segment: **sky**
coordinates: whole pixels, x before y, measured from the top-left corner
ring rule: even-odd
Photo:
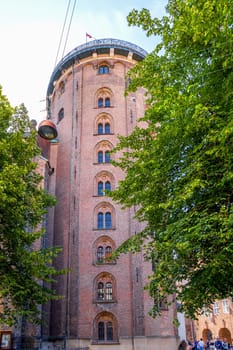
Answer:
[[[128,26],[126,17],[133,8],[139,9],[148,8],[153,16],[160,17],[164,15],[167,0],[75,0],[40,0],[0,0],[0,36],[1,40],[0,69],[0,84],[12,107],[24,103],[28,111],[30,119],[36,119],[38,123],[46,117],[46,106],[45,99],[49,81],[56,64],[68,53],[76,47],[86,42],[86,32],[96,39],[111,38],[124,40],[134,43],[150,53],[158,42],[155,36],[148,38],[141,28]]]

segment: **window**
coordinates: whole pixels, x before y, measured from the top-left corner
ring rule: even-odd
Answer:
[[[99,123],[98,126],[98,132],[99,136],[100,134],[104,134],[103,124],[101,123]]]
[[[97,262],[100,263],[107,263],[112,261],[110,259],[109,261],[109,257],[111,256],[112,251],[112,247],[110,246],[105,247],[101,246],[100,245],[97,249]]]
[[[97,253],[97,262],[102,262],[104,259],[104,249],[101,245],[99,248],[98,246]]]
[[[103,151],[99,151],[98,154],[98,163],[103,163],[104,161],[103,155]]]
[[[104,100],[102,97],[98,99],[98,108],[100,108],[104,107]]]
[[[98,213],[97,228],[100,229],[111,229],[112,227],[112,222],[111,213],[109,212],[105,213],[105,214],[101,212]]]
[[[104,300],[104,284],[101,282],[98,283],[97,298],[99,300]]]
[[[104,170],[98,173],[97,173],[94,179],[94,192],[94,196],[103,196],[108,195],[107,191],[112,191],[114,188],[115,181],[113,175],[108,171],[107,171]]]
[[[110,151],[106,150],[108,151],[102,152],[104,151],[99,151],[98,154],[98,163],[110,163]]]
[[[113,298],[114,300],[113,286],[115,286],[115,281],[114,277],[110,274],[106,272],[104,272],[97,276],[97,277],[96,281],[97,285],[95,302],[110,302],[114,301]]]
[[[110,99],[111,98],[107,97],[105,99],[105,107],[110,107]]]
[[[97,204],[97,205],[94,209],[93,215],[94,223],[93,221],[94,226],[94,230],[102,230],[111,229],[111,230],[115,228],[116,220],[115,210],[114,206],[110,203],[106,201],[101,202]],[[110,245],[112,244],[107,244]]]
[[[222,303],[223,313],[229,313],[229,307],[228,300],[226,299],[221,301],[223,302]]]
[[[103,196],[104,195],[103,188],[104,190],[104,185],[102,181],[99,181],[98,184],[98,196]]]
[[[110,163],[110,151],[106,151],[105,154],[105,163]]]
[[[103,237],[98,238],[97,242],[95,242],[93,249],[94,257],[93,255],[93,260],[94,264],[102,264],[100,265],[109,264],[116,264],[116,261],[111,259],[110,259],[112,252],[115,248],[115,245],[113,241],[110,237],[106,236],[101,236]]]
[[[215,302],[213,305],[213,313],[216,315],[220,314],[219,313],[219,306],[218,302]]]
[[[110,134],[110,123],[106,123],[105,126],[105,131],[104,129],[105,133],[106,134]]]
[[[115,317],[112,313],[105,311],[96,316],[96,317],[94,321],[94,327],[93,342],[99,343],[110,342],[118,342],[118,332],[117,321]]]
[[[103,181],[99,181],[98,184],[98,196],[104,196],[105,194],[105,190],[107,191],[111,191],[111,183],[108,181],[107,181],[104,183]]]
[[[99,321],[98,328],[98,340],[107,341],[112,341],[113,339],[113,329],[112,322],[106,322],[108,323],[100,322]]]
[[[103,229],[104,227],[104,215],[101,211],[99,214],[98,212],[98,221],[97,225],[98,229]]]
[[[65,109],[61,108],[58,114],[58,124],[64,117],[64,110]]]
[[[110,99],[109,97],[104,98],[100,97],[98,100],[98,108],[102,108],[105,107],[107,108],[111,106]]]
[[[112,287],[112,283],[111,282],[107,282],[109,283],[106,283],[106,300],[108,300],[108,301],[113,299]]]
[[[109,212],[108,211],[105,215],[105,228],[109,229],[112,228],[112,224],[111,213]]]
[[[99,65],[98,73],[101,74],[108,74],[109,72],[109,67],[106,65],[101,65],[100,67]]]
[[[104,322],[99,322],[98,327],[98,340],[105,340],[105,331],[104,331],[105,329]]]
[[[110,134],[110,123],[108,122],[105,124],[103,124],[102,122],[98,124],[98,133],[99,135],[106,134]]]

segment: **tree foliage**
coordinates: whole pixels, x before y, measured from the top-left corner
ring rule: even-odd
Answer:
[[[137,127],[129,137],[121,137],[116,150],[124,150],[123,155],[116,164],[126,172],[126,176],[112,196],[124,207],[137,206],[136,218],[147,223],[144,231],[122,245],[117,252],[138,251],[144,249],[146,259],[152,260],[156,270],[149,277],[148,288],[152,296],[157,296],[166,303],[169,295],[175,295],[181,304],[181,310],[193,318],[201,311],[203,306],[209,306],[217,299],[225,298],[233,295],[233,205],[233,49],[233,9],[231,0],[169,0],[166,9],[167,15],[160,19],[152,17],[149,10],[133,10],[128,17],[129,24],[140,26],[150,35],[158,35],[161,41],[148,56],[131,70],[130,75],[132,81],[128,91],[135,91],[139,87],[144,87],[147,92],[147,109],[143,118],[148,124],[144,129]]]
[[[40,229],[47,207],[55,205],[55,199],[45,192],[41,185],[42,178],[36,169],[37,165],[35,157],[41,153],[36,144],[36,131],[29,132],[30,124],[24,104],[13,109],[0,89],[0,207],[0,320],[0,324],[6,324],[11,325],[16,323],[20,316],[24,316],[28,321],[39,322],[40,316],[38,305],[56,297],[53,291],[44,284],[54,281],[52,277],[61,272],[56,271],[51,264],[53,259],[60,250],[56,248],[43,248],[40,244],[44,232]]]

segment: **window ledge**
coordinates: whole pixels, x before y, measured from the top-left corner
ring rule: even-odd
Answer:
[[[92,345],[98,345],[96,344],[100,345],[98,344],[105,345],[109,345],[114,344],[112,345],[116,344],[116,345],[120,344],[119,340],[107,341],[103,341],[93,340],[92,343]]]
[[[113,299],[114,300],[95,300],[97,299],[93,300],[93,303],[96,304],[113,304],[117,303],[117,301]]]
[[[114,227],[110,228],[93,228],[94,231],[109,231],[116,230],[116,228]]]
[[[107,266],[111,265],[109,266],[114,265],[115,265],[118,263],[115,261],[111,262],[94,262],[93,264],[94,266],[98,266],[109,265]]]

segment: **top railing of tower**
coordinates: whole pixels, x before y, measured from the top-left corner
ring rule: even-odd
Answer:
[[[97,39],[78,46],[67,54],[57,65],[54,70],[50,79],[48,87],[47,95],[51,94],[53,90],[53,82],[58,79],[62,72],[62,70],[68,67],[76,60],[82,57],[83,54],[89,52],[94,52],[99,49],[104,48],[117,48],[121,49],[125,51],[131,52],[141,59],[141,60],[147,56],[147,52],[140,47],[132,43],[118,39],[107,38],[103,39]]]

